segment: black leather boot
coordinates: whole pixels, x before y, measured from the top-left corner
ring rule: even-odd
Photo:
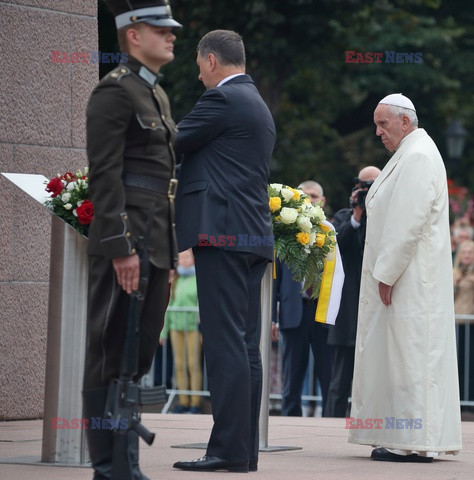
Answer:
[[[102,387],[95,389],[82,392],[84,417],[89,420],[88,427],[86,433],[89,454],[94,472],[93,480],[111,480],[111,469],[113,446],[113,433],[111,430],[99,428],[93,429],[91,427],[93,423],[91,419],[93,416],[103,419],[107,394],[107,387]]]
[[[141,472],[139,466],[139,442],[138,435],[134,431],[130,431],[128,434],[129,456],[132,468],[134,480],[151,480]]]

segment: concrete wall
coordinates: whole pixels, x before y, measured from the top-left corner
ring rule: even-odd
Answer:
[[[85,109],[91,91],[98,80],[98,64],[53,64],[51,51],[78,52],[98,51],[97,18],[97,0],[7,0],[0,3],[0,172],[35,173],[50,177],[60,172],[73,171],[87,164],[85,149]],[[36,202],[0,175],[0,419],[21,419],[42,417],[43,411],[46,347],[50,249],[50,214]]]

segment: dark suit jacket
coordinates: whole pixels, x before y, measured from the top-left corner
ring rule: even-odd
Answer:
[[[361,226],[356,229],[352,226],[350,221],[353,209],[347,208],[337,212],[333,220],[333,224],[337,232],[337,240],[341,255],[345,276],[339,312],[336,321],[334,328],[331,327],[328,338],[328,344],[338,346],[354,346],[356,337],[359,297],[362,267],[362,262],[365,238],[366,226],[365,220],[363,220]]]
[[[302,304],[301,283],[297,282],[293,280],[291,271],[283,261],[276,260],[276,278],[273,284],[273,321],[278,322],[280,330],[298,327],[301,323],[303,309]],[[279,302],[279,309],[277,315],[277,302]]]
[[[200,98],[192,111],[179,123],[175,148],[176,154],[184,154],[179,176],[179,182],[176,202],[177,236],[180,251],[197,245],[206,239],[219,248],[252,253],[271,259],[273,255],[272,226],[268,205],[267,187],[269,175],[269,165],[275,140],[275,128],[272,116],[249,75],[241,75],[232,79],[221,86],[207,90]]]

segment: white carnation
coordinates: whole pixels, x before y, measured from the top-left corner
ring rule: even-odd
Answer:
[[[285,207],[281,209],[280,215],[282,223],[287,224],[291,224],[295,222],[298,216],[298,212],[296,209],[292,208]]]
[[[304,215],[299,215],[297,222],[298,227],[303,231],[309,233],[311,232],[312,226],[311,220],[306,216]]]
[[[282,188],[280,192],[286,202],[288,202],[293,198],[294,194],[295,193],[291,190],[287,188]]]
[[[68,192],[70,192],[75,189],[76,185],[76,182],[70,182],[67,186],[66,188]]]
[[[61,196],[61,200],[65,203],[69,202],[71,195],[70,193],[65,193]]]

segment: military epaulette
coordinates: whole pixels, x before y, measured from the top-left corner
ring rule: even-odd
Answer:
[[[121,65],[108,74],[107,77],[115,78],[118,82],[119,81],[124,77],[131,74],[131,73],[130,69],[122,65]]]

